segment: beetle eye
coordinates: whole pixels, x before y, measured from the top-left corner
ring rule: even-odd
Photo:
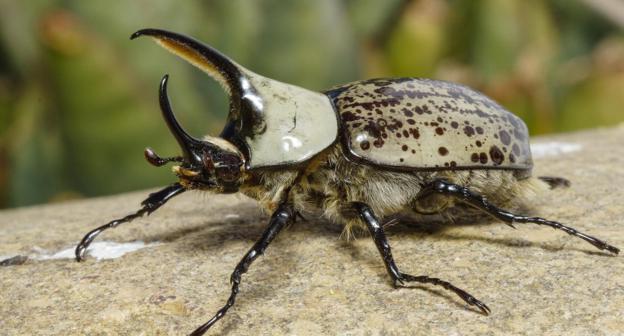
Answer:
[[[209,153],[205,153],[202,157],[202,160],[203,164],[206,169],[206,170],[210,171],[214,170],[214,164],[211,156]]]
[[[218,179],[224,182],[234,182],[240,178],[240,167],[242,163],[239,157],[234,155],[224,154],[219,156],[217,162],[215,166],[215,173]]]
[[[238,180],[240,174],[239,174],[238,170],[230,166],[225,166],[227,167],[218,167],[216,170],[216,174],[219,179],[224,182],[233,182],[237,180]]]

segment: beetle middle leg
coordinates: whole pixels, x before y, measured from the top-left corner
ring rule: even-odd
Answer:
[[[434,284],[442,287],[453,292],[470,305],[476,306],[486,315],[490,314],[490,309],[483,303],[465,291],[444,280],[423,275],[421,276],[415,276],[400,272],[392,255],[390,246],[382,226],[369,206],[363,203],[356,202],[352,204],[359,216],[365,223],[383,259],[388,273],[394,282],[395,286],[403,285],[406,282],[416,282]]]
[[[234,304],[238,293],[242,275],[247,272],[248,268],[256,258],[263,254],[266,249],[273,240],[282,229],[286,225],[294,219],[296,215],[296,211],[294,210],[293,206],[287,203],[282,203],[273,214],[271,218],[268,226],[260,238],[245,255],[239,262],[231,275],[230,280],[232,286],[230,296],[224,306],[208,321],[196,329],[190,336],[197,336],[202,335],[220,319],[221,319]]]
[[[503,221],[509,225],[513,225],[513,223],[531,223],[548,226],[561,230],[571,235],[582,239],[586,241],[599,249],[608,251],[615,254],[619,254],[619,249],[599,239],[583,233],[571,227],[567,226],[555,221],[551,221],[540,217],[533,217],[517,215],[497,207],[492,204],[483,196],[472,191],[465,187],[448,182],[444,180],[436,180],[424,186],[420,193],[420,197],[427,197],[434,193],[446,195],[457,199],[487,213],[492,216]]]

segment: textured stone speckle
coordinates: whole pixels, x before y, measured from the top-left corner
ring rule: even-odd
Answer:
[[[405,272],[439,277],[467,290],[492,308],[492,316],[483,316],[446,290],[420,284],[411,289],[393,289],[372,241],[365,235],[351,243],[339,239],[341,227],[309,217],[284,231],[244,277],[237,304],[209,335],[315,335],[324,334],[383,335],[624,335],[624,256],[613,257],[580,240],[548,228],[518,224],[517,231],[489,218],[457,218],[453,224],[408,222],[394,225],[386,229],[398,264]],[[229,296],[229,276],[236,263],[261,232],[268,218],[258,211],[253,201],[234,195],[203,196],[191,192],[176,199],[152,215],[104,233],[101,240],[128,242],[137,240],[161,243],[114,259],[79,263],[67,259],[47,260],[31,259],[0,267],[0,335],[185,335],[209,318]],[[535,198],[531,213],[558,220],[624,248],[624,197],[620,185],[624,178],[624,127],[537,139],[581,144],[580,151],[536,158],[535,174],[563,176],[572,180],[571,188],[554,190]],[[0,256],[29,256],[37,248],[58,252],[75,244],[88,230],[132,211],[148,193],[144,191],[118,196],[11,210],[0,212]]]

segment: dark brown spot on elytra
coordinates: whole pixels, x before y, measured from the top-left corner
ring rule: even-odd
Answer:
[[[511,143],[511,138],[509,134],[506,130],[501,130],[499,133],[500,139],[503,144],[507,146],[508,145]]]
[[[519,155],[520,153],[520,149],[519,147],[515,142],[512,147],[512,150],[515,155]]]
[[[402,149],[403,151],[407,151],[408,150],[408,146],[406,145],[402,145]]]
[[[438,153],[442,156],[446,156],[449,152],[447,148],[445,147],[439,147],[438,149]]]
[[[495,145],[491,147],[489,152],[490,156],[490,157],[495,165],[500,165],[504,160],[504,155],[502,151]]]
[[[515,157],[513,153],[510,153],[509,155],[509,159],[511,163],[515,163],[516,161]]]
[[[364,131],[365,131],[371,136],[377,138],[381,137],[381,131],[378,125],[375,123],[371,121],[369,121],[367,125],[363,127]]]
[[[481,152],[479,155],[479,159],[482,164],[486,164],[488,162],[488,158],[486,153],[485,152]]]
[[[470,126],[465,126],[464,129],[463,128],[465,134],[469,137],[475,134],[475,133],[474,129]]]
[[[482,142],[478,140],[477,139],[476,144],[479,148],[480,147],[482,146]]]
[[[437,127],[435,130],[436,134],[441,135],[445,134],[444,133],[444,131],[441,127]]]
[[[476,127],[476,132],[481,135],[482,133],[483,135],[484,131],[482,127]]]
[[[479,162],[479,154],[477,153],[472,153],[471,157],[471,161],[477,163],[475,162]]]
[[[454,122],[451,122],[451,127],[454,127],[452,128],[457,129],[459,125],[456,121],[452,121]]]
[[[342,120],[346,122],[353,121],[360,119],[360,117],[353,113],[349,111],[348,111],[341,114]]]
[[[360,143],[360,148],[363,150],[368,150],[370,147],[370,145],[369,141],[365,140]]]

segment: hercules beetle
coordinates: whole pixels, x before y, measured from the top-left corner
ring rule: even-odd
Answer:
[[[440,286],[455,293],[468,304],[489,315],[490,309],[470,294],[446,281],[428,276],[415,276],[401,272],[395,263],[380,219],[404,210],[410,210],[418,214],[435,214],[467,204],[504,222],[513,227],[513,223],[532,223],[549,226],[585,240],[599,249],[619,254],[618,248],[555,221],[513,214],[494,205],[515,206],[537,189],[567,185],[567,179],[531,176],[532,164],[527,128],[521,120],[482,94],[460,85],[436,80],[410,78],[365,80],[344,85],[319,93],[263,77],[241,66],[212,48],[186,36],[158,29],[145,29],[136,32],[131,37],[149,36],[162,46],[206,72],[221,84],[230,97],[229,113],[225,127],[219,137],[194,138],[184,131],[173,114],[167,95],[167,75],[160,82],[159,101],[164,119],[182,149],[182,156],[162,158],[149,148],[144,151],[147,161],[155,166],[177,161],[174,171],[180,181],[148,196],[137,212],[111,222],[88,233],[76,248],[76,260],[83,260],[86,250],[95,237],[104,230],[153,212],[172,198],[188,190],[202,190],[218,193],[240,192],[258,201],[272,216],[264,233],[237,265],[231,276],[232,290],[226,304],[207,322],[191,334],[201,335],[223,316],[234,303],[242,276],[254,260],[261,255],[286,224],[294,220],[301,210],[320,209],[325,217],[345,225],[347,231],[353,226],[366,227],[372,236],[394,285],[399,286],[407,282],[427,283]]]

